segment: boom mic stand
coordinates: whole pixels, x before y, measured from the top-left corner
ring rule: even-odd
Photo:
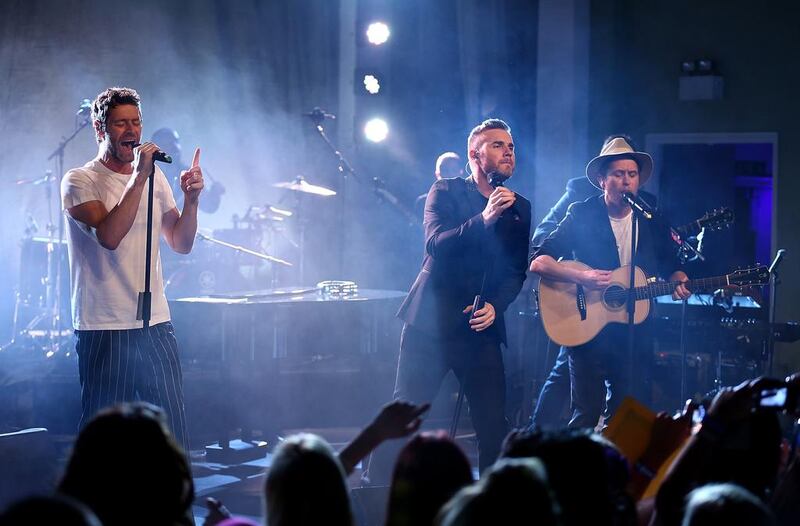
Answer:
[[[335,120],[335,116],[315,107],[312,111],[304,114],[310,118],[314,124],[317,132],[337,160],[338,164],[337,171],[343,175],[343,185],[341,195],[340,218],[340,232],[344,235],[344,223],[346,192],[346,187],[348,175],[352,175],[357,181],[362,182],[361,178],[344,156],[336,147],[328,137],[322,124],[327,117]],[[411,211],[407,209],[395,195],[385,188],[385,182],[377,176],[371,179],[374,193],[384,202],[388,202],[413,225],[419,224],[420,220]],[[344,270],[343,259],[343,248],[340,254],[340,269]],[[340,243],[341,247],[345,247],[344,243]]]
[[[766,343],[767,373],[770,377],[773,373],[774,357],[775,331],[774,326],[775,321],[776,301],[777,287],[781,282],[777,269],[782,261],[786,253],[786,249],[779,249],[769,268],[770,280],[769,287],[768,328],[768,335]]]
[[[62,328],[61,317],[61,296],[62,266],[64,238],[64,217],[59,212],[58,231],[58,237],[55,250],[55,279],[51,281],[49,273],[51,268],[51,263],[48,259],[48,287],[55,286],[55,292],[48,297],[53,298],[53,304],[48,306],[52,309],[51,322],[51,328],[49,332],[49,351],[55,351],[57,346],[57,340],[61,335]],[[64,172],[64,155],[66,147],[90,122],[90,115],[81,108],[77,115],[82,118],[71,135],[62,139],[56,149],[48,156],[47,160],[55,159],[58,187],[60,193],[61,182]],[[48,237],[53,235],[48,229]],[[48,257],[53,252],[48,251]]]
[[[657,223],[668,228],[671,239],[677,246],[677,255],[681,263],[698,259],[703,262],[706,259],[699,248],[691,244],[688,240],[684,239],[680,232],[669,223],[661,214],[656,211],[651,216]],[[688,300],[682,300],[680,325],[680,335],[679,344],[681,355],[681,373],[679,406],[685,402],[687,394],[687,376],[686,365],[687,359],[686,336],[686,321]],[[719,384],[721,375],[717,374],[717,378],[715,383]]]
[[[635,207],[631,207],[632,212],[631,223],[631,251],[630,262],[629,285],[626,304],[628,328],[627,343],[627,359],[629,389],[632,390],[633,386],[635,370],[635,326],[634,322],[635,318],[635,285],[638,226],[638,220],[641,213]]]

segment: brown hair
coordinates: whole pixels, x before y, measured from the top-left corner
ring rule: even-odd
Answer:
[[[108,114],[112,109],[124,104],[134,105],[139,109],[141,105],[140,96],[134,89],[125,87],[111,87],[98,94],[92,104],[92,110],[91,115],[92,121],[96,121],[100,122],[100,126],[95,129],[97,142],[101,142],[98,132],[106,132]]]

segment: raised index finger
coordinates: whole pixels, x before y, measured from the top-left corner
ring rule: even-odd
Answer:
[[[191,165],[191,169],[199,166],[200,151],[200,147],[196,148],[194,153]]]

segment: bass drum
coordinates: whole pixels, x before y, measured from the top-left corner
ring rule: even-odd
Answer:
[[[195,247],[191,255],[178,255],[162,246],[162,258],[165,295],[170,300],[181,298],[220,294],[241,291],[248,288],[248,281],[244,278],[237,260],[228,254],[222,254],[207,246],[200,245]]]
[[[247,289],[247,281],[241,274],[236,266],[217,263],[194,261],[173,269],[168,270],[165,265],[164,284],[166,297],[170,300],[188,297],[193,297],[227,293],[241,291]]]
[[[32,237],[21,240],[19,285],[18,290],[20,300],[23,305],[41,308],[47,308],[47,290],[48,278],[55,281],[58,263],[58,240],[41,237]],[[60,243],[61,249],[61,302],[69,311],[70,277],[66,241]],[[48,258],[50,265],[48,270]],[[51,292],[55,293],[55,287]]]

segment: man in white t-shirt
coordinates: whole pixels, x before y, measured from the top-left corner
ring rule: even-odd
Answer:
[[[92,121],[99,147],[97,157],[81,167],[70,170],[64,176],[61,187],[62,207],[66,216],[71,282],[71,302],[80,374],[82,406],[81,427],[101,408],[124,401],[143,400],[162,406],[167,413],[172,432],[183,446],[187,445],[181,369],[176,341],[164,292],[158,238],[160,233],[172,249],[180,253],[191,252],[196,232],[199,195],[204,187],[197,148],[190,168],[182,173],[180,185],[184,195],[183,211],[178,211],[170,186],[161,170],[152,163],[159,146],[149,142],[139,145],[142,134],[142,121],[139,95],[134,89],[114,87],[101,92],[92,104]],[[144,290],[147,219],[147,199],[148,179],[154,168],[154,199],[152,223],[151,281],[152,303],[149,329],[144,329],[142,320],[137,320],[138,294]]]
[[[649,154],[635,150],[625,137],[618,136],[604,143],[601,152],[586,167],[586,176],[603,194],[570,205],[566,215],[556,228],[534,251],[530,258],[530,270],[552,280],[574,282],[588,289],[603,289],[609,286],[611,271],[631,263],[632,209],[622,195],[625,191],[635,195],[652,174],[653,162]],[[611,414],[626,394],[645,395],[641,378],[629,378],[626,350],[626,326],[618,324],[610,324],[591,341],[581,346],[568,348],[571,389],[572,427],[595,427],[606,406]],[[659,276],[677,284],[673,293],[674,298],[686,299],[691,293],[683,283],[689,279],[683,271],[676,269],[674,251],[668,227],[659,221],[639,221],[636,239],[636,265],[650,276]],[[591,270],[580,270],[558,264],[558,258],[568,258],[588,264]]]

